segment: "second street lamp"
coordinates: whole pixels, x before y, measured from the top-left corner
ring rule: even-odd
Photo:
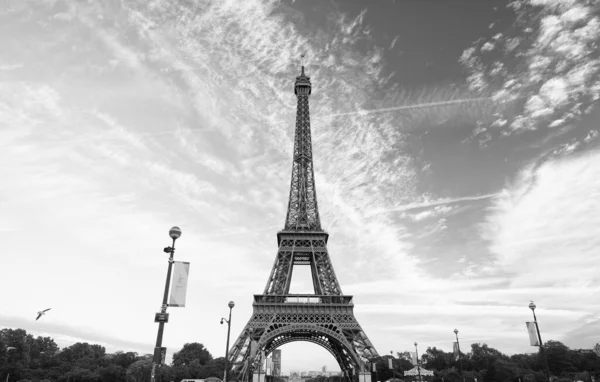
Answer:
[[[460,363],[460,367],[461,375],[463,370],[462,359],[460,350],[460,346],[458,336],[458,329],[454,329],[454,331],[456,338],[457,344],[458,356]]]
[[[545,352],[545,351],[541,337],[537,320],[535,313],[535,310],[536,306],[532,300],[530,304],[529,303],[529,308],[531,309],[533,313],[534,321],[539,341],[539,347],[544,359],[545,364],[547,373],[547,377],[550,382],[550,371],[549,366]]]
[[[228,378],[228,368],[229,370],[228,361],[229,342],[230,338],[230,330],[231,322],[232,310],[235,305],[236,304],[232,301],[228,302],[228,306],[230,309],[229,315],[229,319],[221,318],[221,324],[223,324],[223,321],[227,322],[228,326],[226,345],[225,359],[225,363],[224,378],[223,382],[227,382]]]
[[[393,350],[390,350],[390,357],[391,357],[388,361],[388,367],[390,371],[390,379],[394,378],[393,360],[394,360],[393,354]]]

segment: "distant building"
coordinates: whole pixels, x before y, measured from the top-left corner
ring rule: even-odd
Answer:
[[[325,367],[326,366],[322,367],[322,371],[303,371],[299,373],[300,378],[305,379],[310,379],[321,376],[326,377],[339,376],[343,374],[340,372],[327,372]]]
[[[597,343],[594,348],[595,349],[593,349],[595,353],[599,356],[600,356],[600,343]]]
[[[272,356],[272,363],[273,361],[272,368],[272,375],[276,377],[282,376],[281,375],[281,350],[277,349],[273,351]]]

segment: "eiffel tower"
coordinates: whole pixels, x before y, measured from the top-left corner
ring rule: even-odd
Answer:
[[[371,382],[370,374],[366,363],[380,357],[354,316],[352,296],[344,295],[334,271],[327,248],[328,234],[322,229],[319,216],[313,166],[308,97],[311,93],[311,83],[302,66],[301,76],[296,77],[294,91],[297,97],[297,111],[294,144],[292,174],[288,206],[284,229],[277,233],[278,252],[263,294],[254,295],[253,314],[228,354],[231,367],[230,374],[237,374],[238,380],[247,380],[251,374],[256,382],[261,374],[256,374],[264,357],[282,345],[296,341],[312,342],[328,350],[336,360],[348,381]],[[289,294],[294,265],[310,265],[314,294]]]

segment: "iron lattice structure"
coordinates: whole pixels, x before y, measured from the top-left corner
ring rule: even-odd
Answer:
[[[354,316],[352,297],[343,294],[332,265],[327,248],[328,235],[321,227],[317,203],[312,156],[309,105],[308,99],[311,92],[311,83],[302,66],[301,76],[296,77],[294,90],[297,97],[297,110],[291,183],[288,207],[284,229],[276,234],[279,248],[273,267],[262,295],[254,295],[253,314],[229,352],[229,360],[232,374],[237,374],[239,380],[245,380],[259,364],[261,353],[267,355],[277,348],[289,342],[304,341],[320,345],[332,354],[345,374],[356,379],[359,372],[367,372],[367,362],[379,356]],[[314,293],[301,295],[289,293],[294,265],[309,265],[311,269]]]

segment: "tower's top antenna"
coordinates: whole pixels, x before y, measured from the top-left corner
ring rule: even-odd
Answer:
[[[300,57],[301,59],[301,65],[303,71],[304,68],[304,59],[306,55],[306,53],[302,53]]]

